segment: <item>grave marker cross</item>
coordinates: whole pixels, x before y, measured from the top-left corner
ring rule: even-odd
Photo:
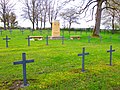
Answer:
[[[24,30],[22,29],[21,31],[23,35],[24,31]]]
[[[102,36],[100,36],[100,42],[102,42]]]
[[[88,31],[85,27],[85,31],[87,35]]]
[[[46,45],[48,45],[48,34],[46,37]]]
[[[89,35],[88,37],[88,43],[90,43],[90,41],[91,37]]]
[[[64,36],[62,36],[62,46],[64,43]]]
[[[4,37],[3,40],[6,40],[6,47],[8,47],[8,40],[9,42],[10,38],[8,38],[7,34],[5,39]]]
[[[30,38],[28,34],[28,38],[25,39],[28,39],[28,46],[30,46],[30,42],[31,36]]]
[[[120,39],[120,36],[118,36],[118,39]]]
[[[1,36],[2,34],[2,32],[4,31],[0,30]]]
[[[120,39],[120,35],[118,38]]]
[[[33,36],[33,29],[30,29],[30,30]]]
[[[82,30],[81,28],[80,33],[82,36]]]
[[[39,30],[40,34],[42,34],[42,29]]]
[[[112,36],[110,36],[110,43],[112,40]]]
[[[27,84],[26,73],[26,63],[30,63],[35,61],[33,60],[26,60],[26,53],[22,53],[22,61],[14,62],[12,63],[15,65],[19,64],[23,64],[23,78],[24,86],[25,86],[29,85]]]
[[[48,29],[47,31],[49,36],[50,30]]]
[[[110,50],[107,50],[107,52],[110,52],[110,67],[112,64],[112,52],[116,51],[114,50],[112,50],[112,44],[110,47]]]
[[[12,34],[12,30],[11,29],[9,30],[10,34]]]
[[[64,37],[64,30],[62,30],[62,33]]]
[[[89,53],[85,53],[85,48],[83,48],[83,50],[82,54],[78,54],[78,56],[82,56],[82,72],[86,71],[84,69],[84,63],[85,55],[89,55]]]

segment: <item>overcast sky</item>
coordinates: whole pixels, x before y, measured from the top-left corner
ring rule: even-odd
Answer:
[[[15,8],[15,12],[17,16],[18,24],[19,26],[26,27],[32,27],[32,25],[30,21],[29,20],[25,20],[21,17],[22,9],[22,4],[16,0],[13,1],[16,2]],[[79,26],[78,24],[72,24],[72,27],[77,28],[82,28],[94,26],[95,22],[94,20],[89,22],[86,21],[88,20],[92,17],[90,16],[91,17],[87,17],[78,21],[80,22]],[[58,19],[60,22],[61,29],[63,26],[63,21],[61,19]],[[74,5],[78,4],[78,2],[76,2],[80,0],[75,0],[77,1],[73,3],[75,4]],[[50,25],[48,22],[46,26],[49,27],[50,27]],[[66,7],[70,7],[70,6],[74,4],[72,3]],[[89,14],[89,13],[88,12],[88,14]]]

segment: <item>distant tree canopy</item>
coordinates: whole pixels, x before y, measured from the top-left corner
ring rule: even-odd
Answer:
[[[69,30],[71,27],[72,22],[73,23],[80,24],[79,21],[79,19],[80,15],[76,13],[78,12],[77,9],[70,7],[72,8],[68,8],[66,9],[62,12],[61,12],[60,16],[66,21],[69,23]]]
[[[120,10],[117,10],[117,11],[113,9],[106,9],[108,10],[104,10],[102,16],[102,20],[103,20],[102,24],[106,27],[112,28],[112,34],[114,34],[116,29],[117,31],[120,27]]]
[[[10,24],[9,23],[9,14],[13,11],[14,3],[11,3],[10,0],[0,0],[0,18],[1,20],[4,24],[4,30],[6,30],[6,25]],[[9,26],[8,25],[8,27],[9,27]]]
[[[8,13],[7,12],[5,16],[6,18],[6,25],[8,29],[12,28],[17,27],[18,21],[16,21],[16,17],[15,13],[11,12],[10,14]],[[4,18],[2,17],[0,18],[1,22],[4,22]]]
[[[45,29],[46,22],[47,22],[48,20],[52,27],[52,21],[57,19],[58,15],[58,14],[63,6],[69,2],[69,1],[60,2],[60,0],[27,0],[23,1],[25,0],[21,1],[23,5],[22,11],[23,11],[22,17],[26,19],[29,19],[31,22],[33,26],[33,28],[32,26],[33,30],[35,29],[35,25],[36,23],[36,28],[38,28],[38,24],[40,21],[41,25],[41,29],[42,27],[42,22],[44,26]]]
[[[70,2],[70,5],[72,5],[71,3],[73,3],[78,0],[18,0],[23,4],[22,8],[22,12],[23,12],[21,16],[25,19],[28,19],[32,24],[33,31],[34,30],[39,28],[39,22],[40,24],[40,28],[46,28],[46,21],[47,23],[48,21],[52,28],[52,21],[53,21],[61,17],[62,17],[62,20],[67,21],[69,24],[69,28],[70,28],[72,23],[76,23],[78,24],[80,19],[80,15],[84,13],[86,15],[88,14],[87,11],[91,11],[92,18],[94,15],[94,10],[95,12],[95,26],[93,30],[93,34],[92,35],[96,37],[99,37],[101,21],[101,19],[105,19],[101,16],[104,15],[101,13],[107,13],[109,12],[108,16],[112,18],[111,21],[113,29],[113,34],[114,32],[114,27],[117,26],[115,22],[119,23],[120,21],[120,0],[79,0],[82,3],[74,5],[70,8],[71,6],[66,7]],[[0,0],[0,16],[1,22],[5,23],[4,24],[4,28],[6,31],[6,25],[8,28],[16,26],[18,22],[16,20],[16,16],[14,12],[13,14],[13,10],[14,4],[9,1],[11,0]],[[102,12],[105,11],[107,12]]]
[[[93,36],[98,37],[99,37],[100,30],[101,18],[102,12],[104,9],[109,10],[107,9],[115,10],[116,10],[116,11],[120,9],[119,7],[120,5],[120,0],[84,0],[84,2],[87,1],[87,3],[81,12],[81,13],[85,12],[86,13],[89,9],[91,5],[92,7],[92,16],[96,7],[97,9],[96,8],[95,22],[95,26],[93,32]]]

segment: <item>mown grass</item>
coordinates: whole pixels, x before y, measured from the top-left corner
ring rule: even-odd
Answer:
[[[86,33],[86,32],[75,32],[73,31],[69,34],[66,30],[64,33],[65,41],[64,39],[64,44],[63,46],[61,40],[49,40],[49,45],[46,45],[46,41],[45,39],[40,41],[31,41],[31,46],[27,46],[27,39],[26,41],[27,36],[32,34],[29,30],[25,30],[23,34],[18,30],[14,30],[11,35],[8,31],[3,31],[2,35],[0,35],[0,90],[12,89],[13,90],[18,88],[19,89],[34,90],[119,90],[120,88],[120,41],[119,34],[107,34],[101,33],[102,38],[102,42],[101,43],[99,38],[93,38],[92,36],[90,43],[88,43],[88,36],[91,35],[91,32]],[[36,62],[27,64],[27,80],[30,85],[28,87],[20,88],[19,88],[19,84],[20,80],[22,83],[22,65],[13,65],[13,61],[18,61],[22,59],[21,55],[24,51],[25,52],[27,56],[27,60],[34,59],[35,61]],[[85,73],[81,72],[81,57],[78,57],[78,54],[82,52],[82,47],[85,47],[87,52],[91,53],[85,57]],[[113,65],[109,67],[109,53],[107,53],[107,49],[108,51],[110,47],[111,44],[116,51],[113,54]],[[40,35],[46,37],[47,35],[51,36],[51,31],[42,31],[42,33],[38,31],[33,31],[33,35]],[[1,40],[7,35],[12,39],[9,42],[9,46],[7,49],[5,46],[5,40]],[[71,35],[80,35],[81,39],[79,40],[70,40],[69,37]],[[112,40],[110,40],[110,36],[112,36]],[[61,36],[63,35],[61,30]]]

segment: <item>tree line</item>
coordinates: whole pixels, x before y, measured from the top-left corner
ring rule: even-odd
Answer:
[[[27,19],[32,23],[32,28],[33,30],[41,28],[46,28],[46,24],[48,21],[52,29],[52,21],[56,20],[59,18],[60,18],[65,22],[69,23],[68,29],[69,28],[71,28],[71,24],[74,23],[80,24],[81,15],[85,14],[83,15],[85,16],[81,18],[84,18],[89,12],[92,18],[91,21],[94,17],[95,19],[95,23],[93,31],[93,36],[98,37],[99,37],[101,21],[101,20],[105,21],[103,22],[104,26],[105,24],[110,25],[110,21],[111,23],[112,29],[112,33],[114,33],[115,27],[116,26],[120,27],[120,0],[20,0],[18,1],[22,3],[22,15],[21,13],[22,18]],[[17,17],[15,13],[14,12],[14,7],[16,3],[11,2],[11,0],[0,0],[0,19],[1,21],[4,25],[4,30],[9,29],[16,26],[17,28],[18,21],[16,21]],[[76,4],[70,4],[73,3],[76,1],[78,1],[78,3]],[[39,26],[40,24],[40,28]]]

